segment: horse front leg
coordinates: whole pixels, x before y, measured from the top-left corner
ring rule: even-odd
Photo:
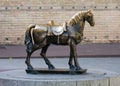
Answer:
[[[75,66],[73,64],[73,55],[71,49],[71,45],[70,48],[70,53],[69,62],[68,62],[70,70],[75,70]]]
[[[74,39],[71,39],[70,45],[70,49],[71,53],[70,51],[71,55],[70,53],[71,56],[69,57],[74,58],[74,65],[76,66],[70,65],[71,69],[75,67],[76,70],[80,70],[81,68],[79,65],[77,57],[76,45]],[[70,59],[70,61],[71,61],[71,60]],[[74,67],[71,67],[72,66]]]
[[[49,46],[50,45],[46,45],[46,46],[42,48],[40,56],[41,55],[42,56],[45,61],[45,62],[48,66],[48,69],[55,69],[55,67],[54,67],[46,56],[46,52]]]

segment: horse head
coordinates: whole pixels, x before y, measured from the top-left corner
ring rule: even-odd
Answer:
[[[92,10],[87,10],[89,11],[82,11],[77,13],[71,18],[70,19],[68,22],[68,24],[72,26],[78,24],[78,23],[87,21],[91,26],[94,26],[95,25],[94,16],[92,12]]]
[[[95,24],[94,16],[92,12],[92,10],[88,10],[85,14],[85,20],[92,26],[96,25]]]

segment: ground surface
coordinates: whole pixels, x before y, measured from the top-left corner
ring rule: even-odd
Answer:
[[[77,45],[77,52],[79,57],[120,57],[120,43],[114,43],[112,44],[81,44]],[[22,58],[26,57],[26,47],[23,45],[0,45],[0,58],[12,58],[10,57],[18,58]],[[65,57],[67,56],[68,58],[69,54],[69,46],[59,46],[51,45],[48,49],[47,56],[52,57]],[[32,57],[40,57],[39,52],[40,54],[40,50],[37,50],[37,51],[33,53]]]
[[[79,58],[78,61],[79,59],[79,63],[83,69],[84,68],[85,68],[89,70],[90,69],[96,69],[112,71],[119,73],[120,73],[120,58],[113,57],[103,58],[104,57],[100,58],[101,57],[97,58],[89,58],[85,57],[87,58]],[[4,71],[16,69],[26,69],[26,66],[24,62],[25,62],[25,59],[0,59],[0,70],[1,72]],[[50,60],[56,68],[68,68],[68,59],[67,57],[65,58],[50,58]],[[42,58],[38,59],[39,58],[33,58],[35,59],[31,59],[31,63],[34,67],[39,68],[47,68],[47,67],[43,59]]]
[[[120,45],[119,43],[115,43],[113,44],[85,44],[77,45],[77,49],[79,60],[78,58],[79,62],[80,66],[89,70],[90,69],[101,69],[105,70],[114,71],[120,73]],[[0,45],[0,69],[1,73],[3,71],[17,69],[26,69],[25,60],[26,54],[25,49],[26,47],[22,45]],[[69,47],[67,46],[59,46],[51,45],[48,50],[47,55],[47,56],[51,57],[55,57],[53,58],[49,58],[53,64],[57,68],[68,68],[69,51]],[[36,57],[40,57],[39,55],[40,51],[38,50],[32,55],[31,62],[34,67],[41,68],[47,68],[47,67],[43,59],[41,58],[34,58]],[[59,57],[63,57],[64,58],[59,58]],[[98,58],[93,58],[96,57]]]

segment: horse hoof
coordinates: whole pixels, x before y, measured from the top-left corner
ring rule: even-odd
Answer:
[[[35,70],[30,70],[26,69],[26,73],[33,74],[38,74],[39,72]]]
[[[31,71],[35,69],[31,66],[28,66],[27,70],[31,70]]]
[[[47,68],[50,70],[52,70],[56,68],[52,65],[51,65]]]
[[[76,70],[82,70],[82,68],[80,67],[76,67]]]
[[[73,65],[71,65],[70,68],[71,71],[75,71],[76,69],[77,68]]]

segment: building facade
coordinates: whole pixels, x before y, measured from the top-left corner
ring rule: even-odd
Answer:
[[[69,20],[76,12],[85,10],[92,9],[94,10],[94,14],[95,20],[96,23],[94,27],[92,27],[86,22],[85,28],[84,31],[84,38],[83,42],[100,43],[115,43],[120,42],[120,0],[76,0],[0,0],[0,44],[24,44],[24,37],[26,29],[26,27],[30,24],[45,24],[49,22],[50,20],[54,20],[55,24],[59,24],[60,25]]]

